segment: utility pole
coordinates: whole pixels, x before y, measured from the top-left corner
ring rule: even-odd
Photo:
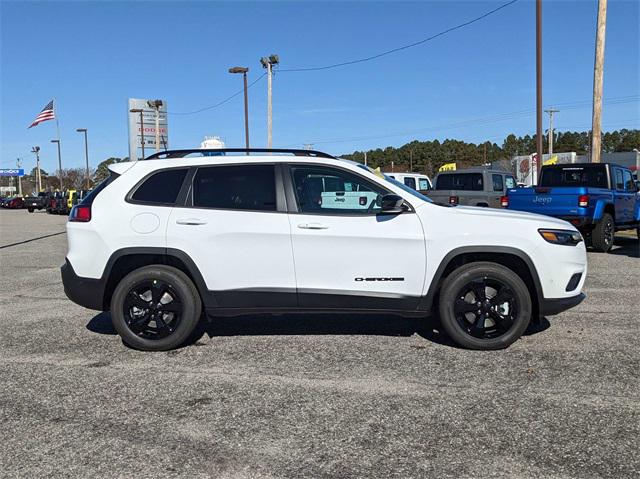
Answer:
[[[140,117],[140,126],[141,138],[142,158],[144,161],[145,155],[145,147],[144,130],[143,109],[139,108],[137,109],[130,109],[131,114],[132,113],[139,113]],[[137,157],[137,153],[136,151],[136,155]]]
[[[248,91],[247,74],[250,68],[244,67],[233,67],[228,70],[231,74],[238,73],[242,73],[244,82],[244,106],[245,140],[245,145],[246,149],[250,149],[249,142],[249,137],[248,114]]]
[[[413,170],[413,149],[410,149],[410,171],[412,174]]]
[[[364,154],[364,165],[367,166],[367,151],[365,151]]]
[[[18,173],[18,196],[22,196],[21,177]],[[16,161],[17,169],[19,170],[21,166],[21,159],[19,158],[18,157]]]
[[[603,83],[603,71],[604,63],[605,43],[607,4],[607,0],[599,0],[596,37],[596,44],[594,68],[593,101],[592,128],[591,162],[599,163],[601,155],[601,121],[602,105]]]
[[[486,151],[486,143],[487,142],[483,143],[483,165],[486,165],[487,158]]]
[[[542,98],[542,0],[536,0],[536,150],[537,154],[536,169],[536,178],[538,177],[541,168],[543,151],[543,134],[542,117],[543,113]]]
[[[160,119],[160,115],[159,111],[163,104],[162,100],[155,99],[157,100],[151,100],[147,101],[148,106],[155,111],[155,147],[156,153],[160,151],[160,125],[159,121]]]
[[[263,67],[267,69],[268,89],[267,106],[268,110],[267,115],[268,116],[267,121],[268,136],[267,141],[267,147],[272,149],[272,82],[273,66],[279,64],[279,56],[274,54],[273,54],[268,57],[263,57],[260,61]]]
[[[79,132],[84,133],[85,152],[86,168],[85,172],[86,182],[86,189],[89,190],[90,188],[89,168],[88,145],[88,140],[87,129],[85,128],[79,128],[75,131]]]
[[[38,194],[41,191],[42,187],[41,179],[40,164],[39,154],[40,148],[39,146],[33,146],[31,152],[36,154],[36,184]]]
[[[59,139],[55,139],[50,142],[55,143],[57,144],[58,157],[59,169],[59,175],[60,191],[63,191],[62,173],[61,158],[60,140]]]
[[[544,111],[549,114],[549,119],[548,142],[548,153],[550,157],[553,153],[554,131],[553,122],[553,118],[554,114],[560,111],[556,109],[550,108]]]

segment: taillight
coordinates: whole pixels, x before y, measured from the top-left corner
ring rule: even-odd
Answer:
[[[449,204],[456,205],[458,204],[458,196],[450,196],[449,199]]]
[[[91,219],[91,205],[84,205],[80,204],[74,206],[71,211],[69,217],[69,222],[89,222]]]
[[[506,196],[501,196],[500,201],[502,207],[504,208],[508,208],[509,206],[509,201],[508,196],[504,195]]]
[[[580,195],[578,199],[578,203],[579,207],[588,207],[589,203],[589,196],[587,195]]]

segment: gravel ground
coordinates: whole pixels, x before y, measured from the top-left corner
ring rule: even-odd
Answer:
[[[65,218],[39,213],[2,210],[0,214],[0,475],[7,477],[213,477],[217,478],[302,477],[327,478],[364,477],[638,477],[640,473],[640,355],[638,344],[640,329],[640,266],[638,241],[632,236],[619,236],[612,254],[589,253],[588,299],[577,308],[552,318],[539,332],[531,332],[506,351],[475,352],[456,349],[427,322],[383,316],[246,317],[215,321],[197,344],[170,353],[143,353],[126,348],[113,331],[108,313],[97,314],[71,303],[64,295],[59,272],[66,251]]]

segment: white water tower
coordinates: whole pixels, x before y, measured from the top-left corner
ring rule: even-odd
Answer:
[[[200,145],[200,149],[221,149],[225,148],[225,144],[219,136],[206,136]]]

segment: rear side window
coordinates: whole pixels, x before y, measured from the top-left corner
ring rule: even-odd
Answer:
[[[438,176],[436,182],[436,189],[440,190],[445,189],[451,190],[482,191],[483,189],[483,179],[481,173],[461,173],[457,174],[446,174]]]
[[[135,202],[169,205],[174,204],[180,191],[187,169],[171,169],[157,172],[148,177],[135,191],[131,196],[131,200]]]
[[[404,180],[404,184],[415,190],[416,189],[416,182],[415,178],[411,177],[405,177]]]
[[[233,166],[223,166],[199,168],[193,180],[193,207],[243,210],[266,211],[276,211],[275,170],[274,165],[235,165]]]
[[[427,190],[431,189],[431,186],[428,179],[426,178],[419,178],[418,181],[418,190],[422,191],[423,190]]]
[[[502,192],[504,187],[503,176],[499,174],[493,174],[492,176],[493,186],[493,190],[497,192]]]

